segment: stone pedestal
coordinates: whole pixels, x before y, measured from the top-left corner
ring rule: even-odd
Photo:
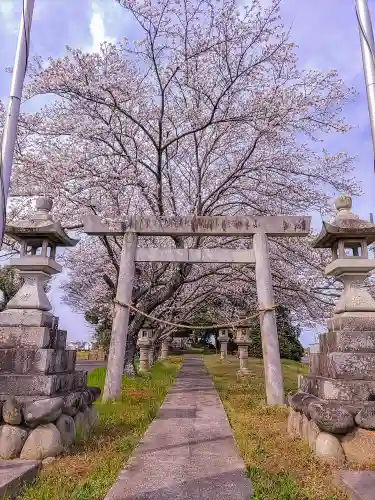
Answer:
[[[149,359],[150,349],[151,346],[146,346],[142,345],[144,346],[140,346],[140,364],[139,368],[140,372],[148,372],[150,367],[150,363]]]
[[[240,368],[237,373],[238,376],[248,376],[250,372],[249,373],[248,364],[248,345],[239,345],[238,350],[239,348],[239,354]]]
[[[218,339],[220,343],[220,359],[223,360],[227,357],[228,350],[228,346],[229,338],[228,334],[226,330],[222,330],[224,331],[221,331],[218,337]]]
[[[161,359],[164,360],[169,356],[169,353],[172,340],[170,337],[169,337],[162,339],[161,350]]]
[[[75,371],[76,351],[66,350],[67,332],[58,328],[58,319],[50,312],[51,306],[44,289],[44,282],[53,275],[60,272],[62,268],[54,259],[56,248],[73,246],[76,242],[68,237],[58,222],[53,222],[50,212],[53,203],[47,198],[41,198],[36,201],[37,211],[28,218],[6,228],[6,233],[21,244],[20,257],[11,260],[10,265],[17,269],[24,281],[23,285],[7,305],[7,309],[0,313],[0,399],[3,403],[2,416],[5,423],[0,429],[0,457],[4,459],[20,457],[27,459],[41,459],[58,454],[75,440],[76,433],[83,429],[86,434],[96,417],[92,404],[100,396],[100,389],[87,387],[87,372]]]

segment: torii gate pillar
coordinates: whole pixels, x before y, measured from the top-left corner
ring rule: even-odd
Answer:
[[[256,233],[253,238],[253,247],[255,255],[255,263],[256,281],[259,309],[270,309],[260,314],[260,322],[265,374],[265,387],[267,404],[271,405],[284,404],[284,389],[279,347],[274,298],[272,283],[272,279],[269,255],[268,239],[266,234],[262,233]]]
[[[129,308],[120,305],[116,303],[114,307],[114,311],[111,340],[108,358],[106,377],[102,401],[120,399],[122,388],[122,379],[128,330],[129,316]],[[120,264],[119,275],[116,296],[116,301],[127,304],[131,302],[135,269],[135,258],[137,246],[137,234],[133,232],[126,232],[124,236]]]

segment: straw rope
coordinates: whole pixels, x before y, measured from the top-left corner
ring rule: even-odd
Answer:
[[[177,328],[184,328],[194,330],[219,329],[240,327],[245,321],[252,319],[259,316],[264,313],[270,311],[274,311],[277,306],[273,306],[268,308],[260,309],[255,313],[249,316],[235,322],[231,323],[211,325],[192,325],[176,323],[161,319],[147,313],[130,304],[123,303],[115,299],[114,303],[122,307],[128,308],[133,311],[140,314],[145,317],[149,319],[165,325],[170,326]]]

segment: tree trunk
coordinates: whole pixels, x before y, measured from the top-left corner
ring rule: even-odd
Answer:
[[[136,373],[135,363],[136,345],[136,340],[134,336],[128,333],[124,364],[124,369],[123,374],[129,377],[135,377]]]

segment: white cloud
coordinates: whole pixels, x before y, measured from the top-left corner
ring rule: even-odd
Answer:
[[[100,8],[98,1],[92,0],[92,14],[90,24],[90,30],[92,41],[90,52],[98,52],[102,43],[106,41],[114,43],[116,39],[108,35],[106,31],[105,20],[105,11]]]

